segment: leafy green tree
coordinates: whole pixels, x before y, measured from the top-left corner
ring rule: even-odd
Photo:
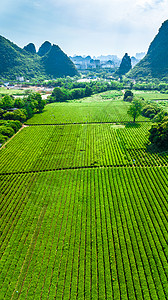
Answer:
[[[143,107],[142,111],[142,115],[151,119],[153,119],[161,110],[161,109],[157,104],[153,103],[152,104],[148,104]]]
[[[141,114],[142,107],[142,103],[141,100],[137,99],[134,99],[131,103],[131,104],[127,112],[132,118],[133,116],[133,122],[135,123],[136,118]]]
[[[12,112],[7,112],[3,114],[3,118],[6,120],[14,120],[14,113]]]
[[[19,120],[17,121],[24,122],[26,120],[26,116],[23,110],[22,109],[18,109],[13,112],[14,116],[14,120]]]
[[[86,85],[85,92],[85,96],[88,97],[92,95],[92,88],[90,86]]]
[[[0,142],[1,144],[5,142],[8,138],[7,136],[3,135],[0,133]]]
[[[84,97],[85,95],[85,89],[81,88],[75,88],[77,89],[72,89],[71,92],[71,99],[79,99]]]
[[[52,93],[51,97],[53,100],[53,102],[62,102],[66,100],[65,94],[63,90],[61,88],[57,87],[55,88],[54,89]]]
[[[10,137],[15,134],[15,130],[14,132],[13,128],[2,125],[1,127],[0,125],[0,134],[2,134],[2,135]]]
[[[34,100],[37,102],[36,109],[39,110],[37,111],[41,113],[43,110],[46,103],[44,99],[43,101],[41,94],[40,93],[36,93],[34,96]]]
[[[23,99],[18,97],[19,98],[15,98],[14,107],[19,108],[23,108],[25,104],[25,103]]]
[[[131,102],[133,99],[133,92],[130,90],[126,90],[124,94],[124,96],[123,100],[129,102]]]
[[[115,81],[111,81],[110,88],[110,89],[115,90],[119,90],[123,88],[123,86],[121,82]]]
[[[29,103],[25,103],[24,109],[22,109],[22,110],[28,119],[32,117],[34,113],[33,109]]]
[[[22,110],[18,109],[12,112],[5,112],[7,113],[3,114],[3,118],[6,120],[17,120],[21,122],[24,122],[26,120],[26,116],[24,112]]]
[[[152,120],[154,122],[162,122],[164,118],[167,114],[168,113],[163,110],[160,110],[162,111],[158,112]]]
[[[3,126],[14,128],[12,129],[16,132],[15,133],[20,129],[22,125],[20,121],[16,120],[0,120],[0,126],[5,125]]]
[[[43,100],[40,93],[30,93],[27,98],[27,101],[32,110],[34,110],[34,112],[42,112],[42,111],[44,108],[46,102],[44,101],[46,100]]]
[[[161,148],[168,149],[168,118],[167,116],[163,118],[163,121],[157,124],[152,125],[151,129],[149,131],[150,133],[149,140],[152,144],[158,148]]]
[[[7,111],[0,108],[0,120],[3,116],[3,114],[7,112]]]
[[[14,106],[14,100],[9,95],[5,95],[0,101],[0,107],[3,109],[7,109],[15,107]]]

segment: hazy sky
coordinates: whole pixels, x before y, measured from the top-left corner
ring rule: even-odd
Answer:
[[[138,52],[147,51],[149,45],[158,31],[161,23],[167,19],[168,7],[168,0],[72,0],[1,0],[0,9],[0,35],[4,36],[21,47],[31,42],[35,44],[37,48],[46,40],[58,45],[69,55],[93,55],[97,56],[101,54],[115,54],[122,57],[126,51],[131,56]]]

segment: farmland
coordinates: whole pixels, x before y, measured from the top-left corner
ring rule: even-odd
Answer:
[[[74,102],[70,101],[67,103],[54,103],[46,106],[43,114],[36,115],[32,118],[27,121],[27,124],[61,124],[84,123],[97,123],[102,122],[100,123],[109,122],[126,122],[131,121],[131,117],[127,114],[127,110],[129,106],[129,103],[121,101],[123,97],[120,94],[115,96],[116,92],[110,93],[110,99],[104,99],[105,95],[109,96],[109,92],[103,94],[104,97],[100,94],[92,96],[83,100],[77,100]],[[145,118],[141,116],[137,119],[144,122]]]
[[[121,166],[167,166],[168,162],[168,152],[158,153],[153,153],[146,150],[147,135],[150,128],[150,123],[140,123],[138,127],[113,125],[109,124],[69,125],[65,126],[61,125],[57,126],[34,126],[26,127],[7,144],[5,148],[0,150],[0,165],[1,173],[39,171],[86,167]]]
[[[122,102],[119,95],[110,100],[97,95],[76,102],[50,104],[46,106],[44,113],[36,115],[27,122],[27,127],[23,128],[0,152],[1,211],[0,240],[1,245],[0,252],[1,261],[0,274],[0,299],[139,299],[167,299],[168,295],[167,279],[168,275],[167,262],[167,211],[168,187],[166,183],[168,179],[167,165],[168,161],[168,152],[159,153],[150,150],[146,147],[151,121],[140,116],[136,125],[128,123],[130,119],[126,112],[129,104]]]

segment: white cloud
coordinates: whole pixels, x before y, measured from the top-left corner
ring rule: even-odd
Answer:
[[[155,7],[160,4],[164,2],[164,0],[136,0],[136,4],[144,8],[151,8]]]

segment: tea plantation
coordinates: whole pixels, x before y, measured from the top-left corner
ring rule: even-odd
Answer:
[[[148,131],[151,126],[150,120],[140,116],[135,125],[127,122],[131,120],[127,113],[129,104],[122,101],[120,96],[110,99],[103,98],[99,94],[76,102],[48,104],[43,113],[35,115],[19,133],[0,150],[0,195],[1,199],[0,240],[0,299],[113,299],[117,300],[138,299],[168,299],[167,239],[168,179],[168,152],[155,152],[147,149]]]

